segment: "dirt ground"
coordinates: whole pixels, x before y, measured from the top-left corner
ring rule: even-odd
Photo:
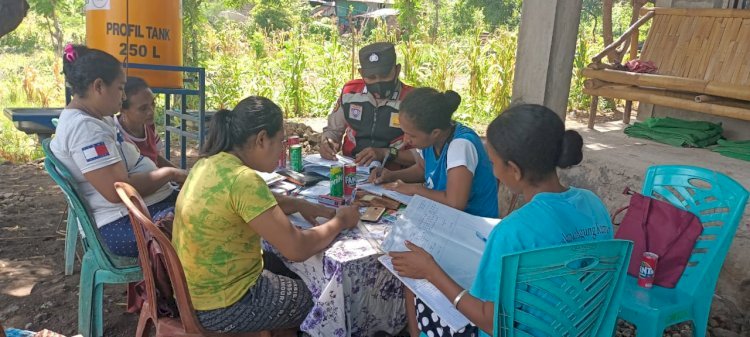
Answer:
[[[7,164],[0,165],[0,321],[3,326],[37,331],[45,328],[69,336],[77,334],[78,289],[80,262],[76,261],[74,275],[64,276],[64,240],[66,203],[63,194],[45,172],[41,163],[19,165]],[[125,313],[125,285],[110,285],[104,287],[105,310],[104,321],[107,336],[135,336],[136,315]]]
[[[64,276],[64,239],[66,203],[63,194],[44,171],[43,164],[39,162],[27,164],[0,164],[0,325],[35,331],[45,328],[69,336],[77,334],[78,289],[80,262],[76,261],[74,275]],[[125,312],[125,285],[109,285],[104,288],[104,314],[105,336],[134,336],[138,316]],[[710,336],[721,337],[749,336],[744,316],[733,309],[730,313],[723,309],[712,312]],[[693,336],[689,325],[685,324],[671,329],[663,334],[668,337]],[[633,326],[620,325],[616,336],[634,336]],[[322,126],[321,121],[309,123],[317,132]]]

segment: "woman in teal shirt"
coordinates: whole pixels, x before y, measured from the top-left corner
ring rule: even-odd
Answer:
[[[422,334],[428,336],[469,336],[479,334],[487,336],[493,332],[494,306],[499,290],[499,263],[501,256],[515,252],[574,242],[612,239],[613,231],[606,207],[596,195],[587,190],[563,186],[558,179],[557,168],[567,168],[581,163],[583,139],[576,131],[565,131],[563,122],[555,113],[545,107],[537,105],[520,105],[506,110],[488,126],[489,156],[493,164],[493,174],[512,191],[524,195],[528,203],[512,213],[494,228],[488,239],[473,287],[467,292],[451,279],[425,250],[407,241],[408,252],[391,252],[394,268],[402,276],[418,279],[426,279],[436,286],[476,326],[469,326],[460,333],[452,331],[441,323],[439,317],[422,303],[417,303],[418,327],[409,327],[412,337]],[[534,336],[539,335],[537,331],[527,331]]]

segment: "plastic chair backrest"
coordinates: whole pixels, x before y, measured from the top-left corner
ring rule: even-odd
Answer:
[[[721,173],[702,168],[689,166],[652,166],[647,170],[642,191],[644,195],[667,201],[673,205],[691,212],[699,218],[705,228],[697,241],[687,266],[676,288],[691,294],[708,289],[713,291],[722,265],[744,211],[748,198],[748,191],[731,178]]]
[[[98,262],[108,269],[117,269],[126,266],[132,266],[136,260],[132,258],[118,256],[110,253],[108,248],[101,244],[103,241],[86,205],[81,199],[76,186],[75,180],[69,170],[55,157],[50,148],[51,139],[45,139],[42,144],[45,155],[45,169],[50,176],[62,190],[69,204],[70,211],[74,213],[80,227],[84,234],[83,243],[86,250],[92,250]]]
[[[632,242],[623,240],[607,240],[563,245],[510,254],[502,257],[500,278],[499,297],[495,302],[495,318],[493,335],[506,337],[545,334],[549,336],[612,336],[614,330],[629,258],[632,250]]]
[[[180,319],[186,333],[206,333],[197,320],[187,286],[183,268],[175,250],[166,236],[153,222],[146,206],[140,194],[128,183],[116,182],[115,187],[118,194],[128,209],[135,234],[139,253],[139,258],[146,284],[147,296],[149,300],[156,299],[155,283],[151,258],[145,237],[143,232],[148,232],[157,242],[166,258],[167,269],[180,315]],[[156,323],[158,303],[150,303],[151,317]]]

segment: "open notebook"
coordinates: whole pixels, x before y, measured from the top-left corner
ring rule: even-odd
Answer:
[[[484,218],[468,214],[420,196],[414,196],[403,214],[394,225],[381,245],[381,249],[386,252],[408,250],[404,243],[407,239],[429,252],[445,272],[455,281],[465,289],[471,289],[485,247],[487,238],[499,219]],[[380,262],[395,275],[454,330],[459,330],[469,324],[469,320],[453,307],[451,300],[447,298],[433,285],[425,280],[417,280],[399,276],[394,270],[389,255],[379,257]]]

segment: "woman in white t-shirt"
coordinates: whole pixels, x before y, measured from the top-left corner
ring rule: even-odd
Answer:
[[[137,256],[137,248],[126,208],[121,202],[114,188],[114,182],[125,182],[133,186],[142,196],[155,220],[174,207],[177,193],[171,188],[170,181],[181,182],[186,179],[186,171],[170,167],[158,168],[149,158],[142,156],[135,145],[125,140],[116,128],[112,116],[120,110],[124,95],[125,76],[120,62],[114,57],[102,51],[81,46],[68,45],[65,49],[63,70],[67,86],[73,94],[73,99],[61,113],[55,137],[51,143],[51,151],[73,175],[79,192],[87,204],[106,245],[113,254],[125,256]]]

